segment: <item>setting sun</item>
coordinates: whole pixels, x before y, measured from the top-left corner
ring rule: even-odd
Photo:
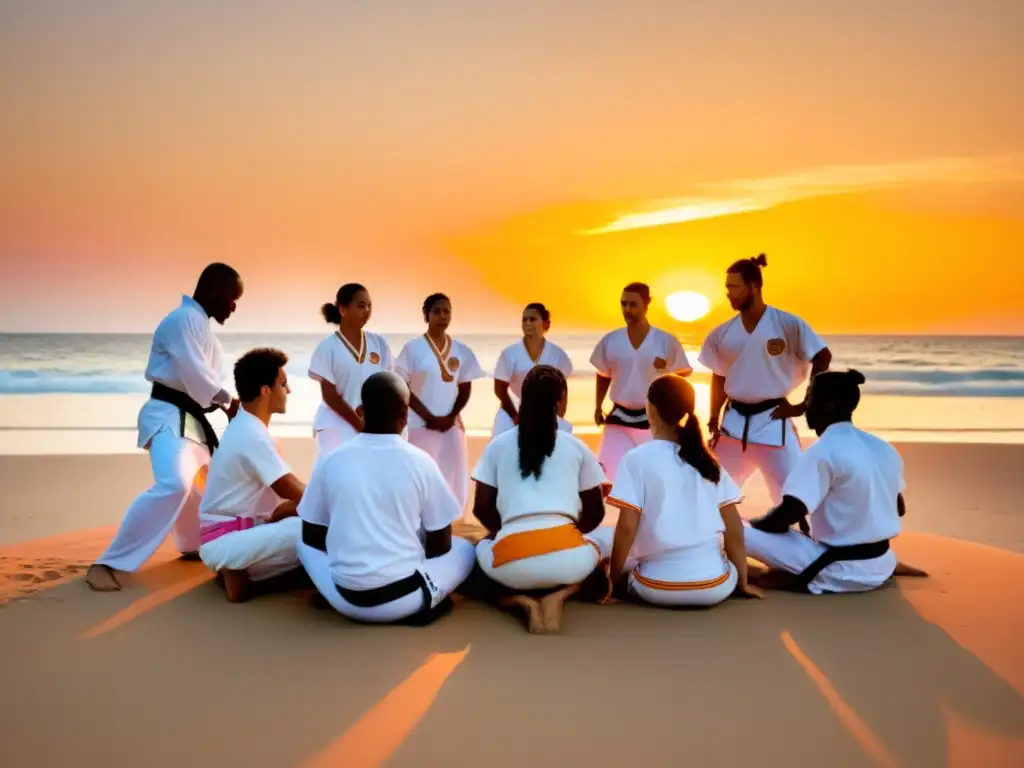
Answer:
[[[710,301],[705,295],[692,291],[677,291],[668,295],[665,300],[666,310],[672,318],[680,322],[692,322],[700,319],[707,315],[710,310]]]

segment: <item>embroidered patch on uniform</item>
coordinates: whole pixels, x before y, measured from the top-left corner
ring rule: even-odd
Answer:
[[[449,357],[447,364],[449,369],[454,372],[458,370],[460,364],[458,359],[454,357]]]
[[[780,338],[776,338],[768,341],[766,346],[768,353],[772,356],[779,356],[786,348],[786,344],[784,340]]]
[[[379,354],[375,352],[371,352],[369,356],[369,361],[373,364],[377,364],[380,362],[380,358]]]
[[[666,368],[668,362],[663,358],[659,357],[654,360],[654,367],[658,370],[662,370]]]

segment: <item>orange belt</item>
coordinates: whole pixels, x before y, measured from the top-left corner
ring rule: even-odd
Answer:
[[[575,524],[570,523],[553,527],[519,532],[510,534],[495,542],[492,548],[492,567],[499,567],[504,564],[531,557],[572,549],[589,544],[600,554],[598,547],[584,537]]]
[[[710,589],[718,586],[726,582],[730,575],[730,570],[727,569],[723,575],[714,579],[694,582],[669,582],[651,579],[641,575],[638,567],[631,573],[638,583],[650,589],[670,591],[684,591]]]

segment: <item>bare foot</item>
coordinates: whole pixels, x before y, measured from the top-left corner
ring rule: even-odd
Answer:
[[[522,609],[526,615],[528,632],[532,633],[544,633],[544,620],[541,605],[536,599],[522,595],[511,595],[501,600],[501,604],[505,607],[517,607]]]
[[[120,591],[121,587],[116,578],[112,569],[105,565],[99,564],[93,564],[88,569],[85,580],[87,585],[95,591],[104,592]]]
[[[198,551],[190,551],[186,552],[182,552],[179,557],[180,560],[185,561],[200,561],[201,559]]]
[[[898,562],[893,576],[924,577],[928,577],[928,573],[915,567],[899,562]]]
[[[228,601],[233,603],[242,602],[248,599],[250,582],[247,572],[239,570],[229,570],[225,569],[220,572],[223,577],[224,587]]]
[[[543,615],[544,628],[546,633],[553,634],[560,632],[560,627],[565,601],[580,589],[580,584],[575,584],[563,588],[541,598],[540,604]]]

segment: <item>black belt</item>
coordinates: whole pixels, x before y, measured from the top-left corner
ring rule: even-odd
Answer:
[[[802,572],[796,576],[796,587],[802,591],[808,591],[808,586],[823,569],[836,562],[870,560],[881,556],[890,550],[889,539],[862,544],[841,546],[826,546],[826,550]]]
[[[218,409],[217,405],[211,405],[208,409],[203,408],[186,393],[173,389],[159,382],[153,382],[150,397],[155,400],[168,403],[177,407],[181,414],[181,431],[184,435],[185,415],[192,415],[200,425],[204,434],[204,441],[212,454],[220,444],[213,428],[206,417],[206,414]]]
[[[354,590],[335,585],[342,598],[352,605],[361,608],[370,608],[389,603],[414,593],[418,590],[422,593],[422,604],[419,610],[410,616],[396,623],[417,626],[425,626],[451,610],[452,604],[450,597],[446,597],[435,607],[431,607],[432,599],[426,579],[422,573],[418,571],[410,576],[380,587],[366,590]]]
[[[733,410],[744,417],[744,426],[741,440],[742,450],[746,450],[748,442],[748,436],[750,421],[752,416],[771,410],[778,406],[789,403],[786,398],[779,398],[753,403],[747,403],[729,399],[726,408]],[[782,429],[782,445],[785,446],[786,436],[786,419],[779,419]]]
[[[628,408],[613,402],[613,408],[611,412],[605,420],[606,424],[639,429],[649,429],[650,425],[647,419],[646,408],[634,409]],[[626,421],[615,414],[616,410],[627,416],[636,417],[643,417],[642,420],[634,421]]]

